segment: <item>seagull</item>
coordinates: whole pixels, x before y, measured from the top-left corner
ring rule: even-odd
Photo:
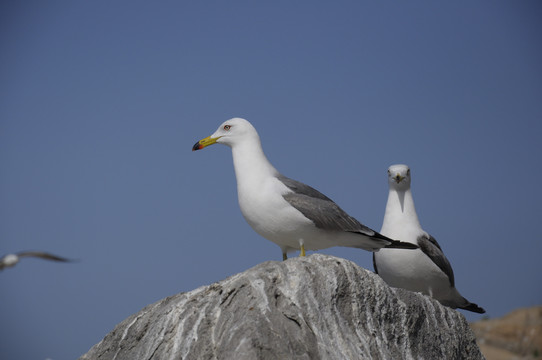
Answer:
[[[406,165],[398,164],[389,167],[388,172],[389,194],[381,233],[387,236],[397,238],[403,241],[418,245],[419,249],[408,251],[397,249],[385,249],[373,255],[373,263],[375,271],[392,287],[398,287],[428,295],[439,301],[444,305],[455,309],[458,308],[478,313],[485,313],[484,309],[466,299],[457,291],[452,268],[436,239],[423,230],[418,219],[410,187],[411,181],[410,168]]]
[[[49,260],[61,262],[71,262],[71,260],[54,255],[49,253],[36,251],[26,251],[13,254],[8,254],[0,258],[0,270],[6,268],[15,266],[20,260],[21,258],[26,257],[35,257],[44,259]]]
[[[246,119],[234,118],[224,122],[212,135],[199,141],[193,146],[192,151],[199,150],[216,143],[227,145],[232,149],[233,161],[237,181],[238,199],[242,214],[251,227],[263,237],[275,243],[280,247],[285,261],[289,252],[300,250],[300,256],[305,256],[305,250],[317,250],[337,246],[360,248],[370,251],[377,251],[382,248],[393,248],[416,249],[416,245],[393,240],[363,225],[340,208],[337,204],[314,188],[280,174],[267,159],[262,149],[260,138],[255,128]]]

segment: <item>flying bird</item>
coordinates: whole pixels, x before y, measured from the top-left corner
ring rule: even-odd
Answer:
[[[388,173],[389,192],[381,234],[418,245],[419,249],[407,251],[400,249],[385,249],[373,255],[373,263],[375,270],[390,286],[403,288],[428,295],[439,301],[444,305],[453,308],[458,308],[478,313],[485,313],[484,309],[464,298],[455,287],[455,282],[452,268],[436,239],[422,229],[415,208],[411,188],[411,174],[408,166],[400,164],[389,166]]]
[[[30,257],[34,257],[43,259],[48,260],[60,262],[71,262],[72,260],[60,257],[49,253],[37,251],[26,251],[22,252],[19,252],[15,254],[8,254],[0,258],[0,270],[6,268],[15,266],[20,260],[21,258]]]
[[[337,204],[314,188],[280,174],[267,159],[262,149],[260,138],[255,128],[246,119],[234,118],[224,122],[212,135],[197,142],[192,150],[199,150],[216,143],[227,145],[231,148],[237,183],[238,199],[242,214],[251,227],[260,235],[278,245],[282,252],[283,260],[287,260],[287,253],[300,250],[300,256],[305,256],[305,250],[317,250],[337,246],[360,248],[370,251],[377,251],[382,248],[416,249],[416,245],[393,240],[365,226],[342,210]]]

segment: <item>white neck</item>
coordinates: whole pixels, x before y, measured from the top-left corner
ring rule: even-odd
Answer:
[[[232,147],[232,151],[234,166],[239,194],[241,193],[241,189],[244,188],[255,186],[262,183],[266,179],[279,173],[277,171],[267,159],[262,149],[259,138],[253,138],[236,144]]]
[[[381,233],[391,237],[396,236],[396,234],[392,234],[393,229],[394,229],[413,230],[413,228],[417,228],[421,230],[421,228],[415,208],[412,194],[410,189],[404,190],[400,190],[390,189],[383,223]]]

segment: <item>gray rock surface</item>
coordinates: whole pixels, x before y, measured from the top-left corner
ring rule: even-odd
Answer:
[[[388,287],[378,276],[346,260],[330,256],[316,254],[305,258],[295,258],[282,262],[266,262],[214,284],[169,297],[150,305],[123,321],[99,343],[80,359],[313,359],[483,359],[469,325],[462,314],[422,295]]]

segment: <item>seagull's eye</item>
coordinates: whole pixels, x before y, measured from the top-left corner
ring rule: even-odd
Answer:
[[[229,131],[231,127],[231,125],[224,125],[223,129],[227,131]]]
[[[388,175],[392,175],[391,174],[390,170],[387,170]]]
[[[408,169],[407,172],[407,176],[410,176],[410,169]]]

